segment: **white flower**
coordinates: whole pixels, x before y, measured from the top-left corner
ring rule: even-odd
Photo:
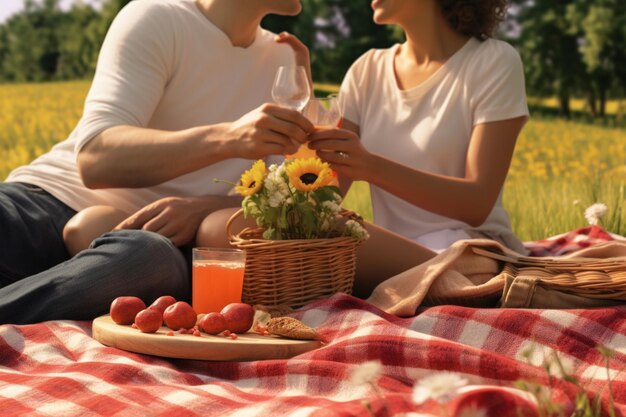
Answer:
[[[382,368],[382,364],[378,361],[367,361],[356,366],[351,369],[350,374],[350,379],[352,384],[357,385],[361,385],[374,382],[377,380]]]
[[[345,225],[348,234],[358,240],[366,240],[369,238],[369,234],[362,225],[358,222],[354,220],[348,220]]]
[[[341,208],[336,202],[332,201],[324,201],[321,206],[331,214],[334,215],[338,214],[341,210]]]
[[[331,229],[334,225],[333,219],[329,218],[329,216],[325,215],[320,217],[319,227],[322,232],[325,232]]]
[[[590,225],[598,225],[600,218],[607,214],[608,209],[606,205],[602,203],[595,203],[587,208],[584,215],[586,219]]]
[[[283,204],[286,200],[285,195],[279,192],[274,192],[269,195],[268,202],[269,206],[274,208],[278,207]]]
[[[439,403],[445,403],[457,393],[458,389],[467,384],[467,380],[456,373],[444,371],[432,374],[417,381],[414,386],[412,399],[418,405],[423,403],[429,399],[433,399]]]
[[[572,360],[567,357],[560,357],[556,351],[552,351],[550,355],[546,358],[543,366],[550,374],[559,378],[564,378],[571,377],[574,373],[574,364]]]
[[[269,171],[266,177],[276,181],[277,180],[281,180],[282,182],[282,176],[285,171],[285,168],[284,164],[278,165],[274,164],[270,165],[270,166],[268,170]]]
[[[265,181],[264,185],[267,190],[268,198],[268,203],[270,207],[278,207],[282,204],[284,204],[291,194],[288,185],[280,174],[280,169],[276,169],[268,175]]]

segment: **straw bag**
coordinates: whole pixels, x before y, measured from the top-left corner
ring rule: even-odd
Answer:
[[[244,212],[240,209],[227,222],[226,229],[231,245],[246,251],[246,262],[242,297],[242,301],[249,304],[262,304],[268,306],[286,305],[296,309],[311,301],[328,297],[337,293],[351,293],[356,269],[356,250],[361,242],[352,237],[344,236],[316,239],[268,240],[262,238],[263,229],[258,227],[248,227],[235,235],[231,231],[232,222]],[[349,211],[342,211],[341,215],[345,218],[355,220],[363,225],[361,216]]]

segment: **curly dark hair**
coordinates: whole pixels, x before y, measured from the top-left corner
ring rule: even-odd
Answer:
[[[505,18],[507,6],[507,0],[437,0],[440,6],[444,17],[453,29],[462,34],[475,37],[482,40],[493,37],[499,25]]]

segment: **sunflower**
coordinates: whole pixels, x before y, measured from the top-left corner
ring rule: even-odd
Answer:
[[[243,196],[250,196],[258,192],[262,188],[266,172],[266,166],[264,160],[257,160],[250,169],[245,171],[241,176],[240,183],[235,188],[236,192]]]
[[[322,162],[319,158],[313,157],[304,159],[295,159],[286,166],[286,171],[292,185],[298,190],[304,192],[314,191],[321,187],[328,185],[333,180],[332,171],[328,163]]]

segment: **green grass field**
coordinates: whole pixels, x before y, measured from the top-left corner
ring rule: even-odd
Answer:
[[[601,223],[608,231],[626,236],[626,129],[617,127],[605,127],[577,121],[566,121],[555,118],[541,116],[531,118],[521,134],[504,191],[504,204],[510,214],[515,231],[522,240],[535,240],[587,225],[584,215],[585,208],[596,202],[606,203],[610,210]],[[0,85],[0,177],[4,179],[11,169],[27,163],[67,136],[78,121],[89,85],[87,81],[61,83]],[[367,220],[372,218],[367,184],[357,182],[346,197],[346,206],[362,214]],[[317,92],[332,91],[336,86],[318,85]],[[613,112],[619,109],[617,103],[610,103],[609,110]]]

